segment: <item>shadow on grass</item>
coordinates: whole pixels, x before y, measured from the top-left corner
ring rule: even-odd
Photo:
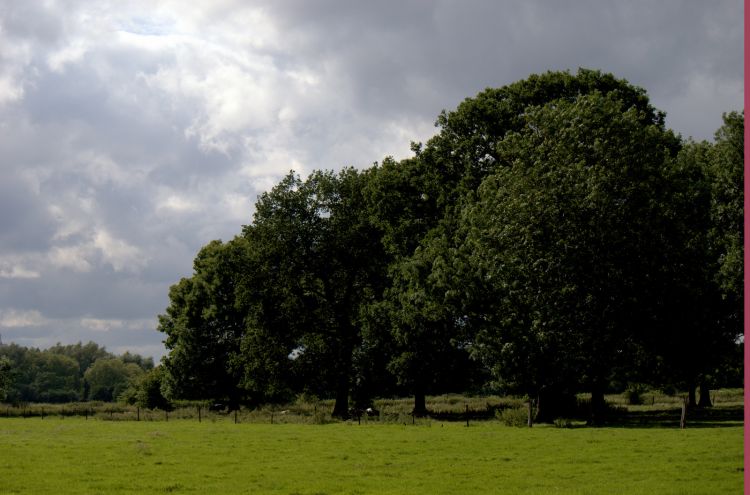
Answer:
[[[594,426],[576,423],[564,427],[566,428],[611,427],[636,428],[680,428],[681,408],[670,408],[639,411],[614,410],[605,418],[602,424]],[[688,410],[686,418],[686,428],[714,428],[743,426],[744,410],[742,406],[722,406],[707,408],[693,408]],[[492,420],[495,416],[495,408],[489,408],[485,410],[471,410],[467,412],[431,412],[427,415],[432,419],[439,421],[452,421],[459,422],[468,420],[473,421]],[[587,421],[586,417],[570,418],[579,421]]]
[[[649,411],[632,411],[619,414],[607,419],[605,426],[634,427],[642,428],[647,427],[658,427],[679,428],[681,412],[681,408],[673,408]],[[744,417],[744,409],[740,406],[728,407],[694,408],[688,409],[686,416],[686,428],[709,428],[742,426]]]

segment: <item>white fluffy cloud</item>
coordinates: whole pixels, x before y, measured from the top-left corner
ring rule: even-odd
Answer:
[[[97,2],[52,0],[44,2],[5,2],[0,8],[0,239],[0,332],[5,340],[39,346],[93,339],[113,350],[136,349],[157,357],[164,352],[155,328],[157,314],[166,308],[168,286],[190,273],[193,255],[210,239],[231,237],[251,220],[254,199],[292,169],[304,175],[317,168],[365,167],[387,155],[408,156],[410,141],[426,140],[433,132],[435,115],[488,86],[501,86],[539,71],[588,67],[610,71],[648,89],[655,105],[668,112],[668,124],[684,135],[708,139],[721,122],[721,113],[742,107],[742,2],[738,0],[702,4],[683,0],[620,2],[578,0],[560,5],[548,2],[422,2],[248,1],[241,0]]]

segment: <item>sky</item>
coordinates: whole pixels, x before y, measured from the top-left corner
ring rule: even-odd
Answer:
[[[192,273],[192,260],[200,247],[214,239],[229,240],[251,221],[256,198],[292,169],[304,176],[316,169],[365,168],[389,155],[398,159],[410,156],[410,141],[425,141],[436,132],[434,121],[442,109],[450,110],[487,87],[499,87],[547,70],[601,69],[646,89],[654,105],[667,113],[667,125],[685,137],[711,140],[725,111],[741,110],[743,102],[743,0],[604,0],[266,1],[205,0],[181,1],[0,0],[0,334],[3,342],[35,347],[93,341],[118,354],[128,350],[158,359],[165,354],[156,319],[167,308],[169,287]]]

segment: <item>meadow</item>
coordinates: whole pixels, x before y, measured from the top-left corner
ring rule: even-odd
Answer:
[[[496,420],[466,423],[425,420],[408,423],[368,421],[327,422],[320,424],[245,422],[235,424],[231,416],[213,415],[199,423],[193,419],[114,421],[99,418],[65,417],[0,418],[0,494],[191,493],[268,494],[484,494],[677,494],[742,493],[743,435],[742,424],[728,423],[722,427],[698,427],[685,429],[660,427],[559,428],[543,425],[526,428],[509,427]]]

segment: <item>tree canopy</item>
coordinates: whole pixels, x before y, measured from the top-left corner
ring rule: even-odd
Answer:
[[[414,156],[398,161],[389,157],[365,170],[317,171],[304,178],[292,172],[257,200],[253,220],[230,242],[211,241],[197,255],[192,276],[171,287],[169,308],[159,321],[169,353],[163,363],[164,392],[175,398],[226,400],[234,404],[282,400],[300,392],[335,399],[334,414],[345,416],[350,403],[360,407],[377,395],[414,394],[416,414],[424,412],[424,394],[450,391],[491,390],[526,394],[538,401],[541,419],[554,419],[581,392],[592,393],[592,421],[603,408],[603,393],[633,381],[687,387],[716,385],[740,333],[743,116],[730,112],[714,143],[687,142],[665,127],[665,115],[652,106],[645,91],[607,73],[581,69],[576,73],[550,72],[484,92],[437,116],[438,133],[425,143],[413,143]]]
[[[0,345],[0,396],[4,391],[4,399],[12,403],[27,402],[65,402],[94,399],[108,401],[117,400],[133,378],[153,367],[153,359],[130,353],[120,356],[116,356],[94,342],[80,343],[69,345],[58,344],[45,350],[24,347],[16,344]]]

